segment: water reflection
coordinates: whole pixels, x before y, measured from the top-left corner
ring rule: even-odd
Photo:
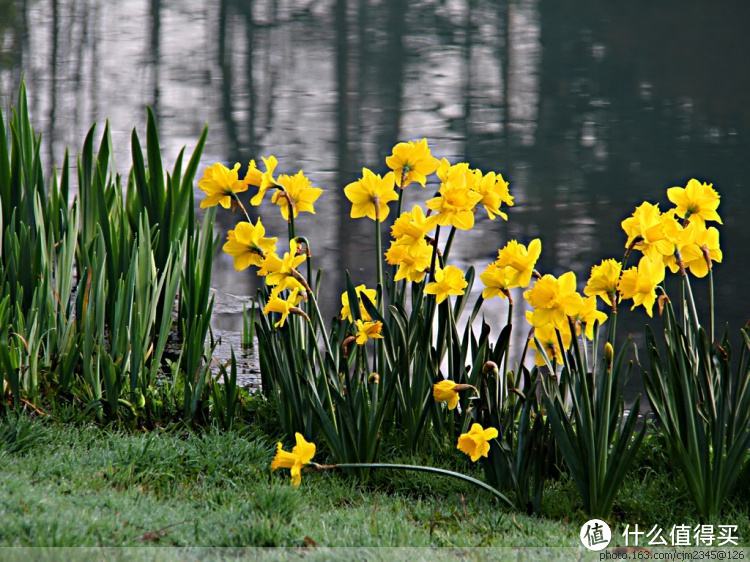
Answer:
[[[487,0],[299,0],[222,0],[218,2],[163,0],[0,0],[0,98],[7,105],[22,75],[27,79],[35,121],[50,142],[47,161],[60,163],[65,145],[77,148],[89,123],[110,117],[119,163],[128,162],[129,128],[143,122],[145,104],[155,106],[167,157],[196,139],[204,121],[212,126],[204,161],[242,162],[274,151],[286,172],[301,167],[327,192],[316,215],[303,217],[298,226],[312,238],[318,262],[327,270],[324,305],[329,315],[336,312],[343,263],[358,282],[373,278],[372,224],[350,221],[340,188],[356,177],[362,164],[382,171],[384,157],[397,140],[428,136],[436,154],[505,172],[518,202],[508,223],[481,221],[479,229],[458,237],[453,252],[459,266],[482,268],[508,237],[544,239],[541,270],[557,273],[572,267],[582,280],[594,260],[623,253],[619,223],[641,199],[663,200],[663,189],[695,176],[712,180],[723,195],[725,264],[719,266],[718,314],[736,327],[748,320],[746,272],[750,253],[750,234],[742,222],[750,207],[743,179],[749,176],[750,72],[744,59],[750,45],[744,26],[750,8],[739,0],[722,3],[669,0],[655,4],[642,0],[618,5],[582,0],[572,4],[538,0],[491,1]],[[221,256],[215,273],[218,290],[231,296],[252,294],[255,280],[235,274],[228,258]],[[277,234],[287,231],[275,209],[263,208],[264,220]],[[218,329],[239,329],[237,316],[230,313],[217,315]],[[412,188],[407,194],[407,206],[428,194]],[[625,327],[640,334],[641,313]],[[502,303],[494,302],[487,315],[502,317]],[[232,222],[224,214],[220,229]]]

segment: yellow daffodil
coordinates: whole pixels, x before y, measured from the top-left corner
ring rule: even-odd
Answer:
[[[301,469],[306,465],[310,463],[316,452],[316,447],[314,443],[307,442],[300,433],[295,433],[296,444],[293,448],[291,452],[284,451],[283,446],[281,442],[277,443],[277,447],[276,454],[271,464],[271,470],[274,471],[280,468],[288,468],[291,472],[291,482],[293,486],[298,487],[301,482]]]
[[[479,423],[473,423],[469,431],[460,435],[458,439],[457,448],[458,449],[469,456],[472,462],[476,462],[482,457],[487,457],[490,449],[490,441],[498,437],[499,433],[495,427],[483,428]]]
[[[481,180],[476,183],[474,190],[482,196],[481,202],[490,220],[494,220],[498,216],[505,220],[509,220],[507,214],[500,209],[501,205],[504,204],[509,207],[514,206],[514,198],[510,195],[509,188],[509,184],[500,173],[490,172],[482,176]]]
[[[541,253],[542,246],[540,239],[533,239],[527,247],[515,240],[510,240],[498,253],[498,258],[486,268],[480,277],[485,286],[482,295],[486,299],[498,296],[502,298],[507,297],[511,288],[519,287],[526,288],[529,284],[537,261]]]
[[[713,262],[721,263],[723,256],[719,242],[719,231],[714,227],[705,228],[705,223],[691,222],[684,230],[684,234],[678,245],[678,252],[684,268],[690,271],[694,276],[701,278],[707,275]],[[665,258],[665,263],[674,274],[680,270],[676,254]]]
[[[277,157],[271,155],[262,158],[266,172],[261,172],[256,165],[255,160],[251,160],[249,164],[248,170],[245,176],[245,182],[258,188],[258,192],[251,198],[250,203],[255,206],[260,205],[263,199],[265,194],[269,188],[275,185],[273,174],[278,164]]]
[[[355,289],[359,304],[359,316],[366,321],[370,321],[371,317],[367,311],[361,299],[361,295],[363,294],[377,307],[377,291],[374,289],[369,289],[363,284],[359,284]],[[340,313],[341,318],[353,323],[354,321],[351,311],[348,292],[344,291],[341,295],[341,301],[342,307]]]
[[[591,270],[590,276],[584,289],[585,296],[594,297],[599,296],[603,301],[611,306],[613,305],[613,299],[616,294],[622,266],[619,261],[612,259],[605,259],[598,265],[593,266]]]
[[[276,181],[283,189],[278,189],[273,193],[271,201],[280,207],[280,211],[283,218],[288,221],[290,203],[293,213],[293,217],[296,218],[300,212],[305,212],[315,214],[314,204],[321,195],[323,190],[317,187],[312,186],[311,182],[301,170],[292,176],[283,174],[278,177]]]
[[[446,379],[433,385],[433,397],[436,402],[443,403],[447,403],[449,410],[453,410],[457,407],[459,400],[459,391],[458,387],[466,387],[466,385],[459,385],[453,381]]]
[[[394,187],[395,181],[393,172],[389,172],[383,177],[366,168],[362,168],[362,177],[358,180],[347,185],[344,189],[345,195],[352,204],[350,215],[352,219],[365,217],[382,222],[386,219],[389,213],[388,203],[395,201],[399,198]]]
[[[233,257],[235,270],[242,271],[252,265],[260,267],[266,255],[275,252],[277,237],[265,237],[265,229],[259,217],[255,225],[248,222],[239,222],[233,230],[229,230],[227,234],[227,241],[223,246],[223,251]]]
[[[298,307],[299,303],[303,300],[304,296],[297,287],[291,290],[285,299],[280,297],[280,290],[274,289],[269,300],[263,310],[264,314],[275,313],[281,314],[281,318],[273,326],[278,328],[283,327],[289,314],[295,312],[302,312]]]
[[[625,246],[629,247],[635,242],[633,248],[654,259],[661,259],[674,253],[674,244],[667,236],[665,230],[666,222],[672,218],[668,215],[663,216],[659,209],[657,204],[652,204],[648,202],[644,202],[636,208],[631,216],[622,221],[621,225],[628,237]]]
[[[470,230],[474,224],[474,209],[478,202],[482,200],[482,195],[464,186],[455,186],[448,184],[440,188],[439,196],[429,199],[426,203],[427,207],[437,213],[437,224],[443,226],[453,226],[460,230]]]
[[[534,338],[529,343],[529,347],[535,350],[535,363],[538,367],[546,365],[543,354],[537,347],[537,341],[541,344],[548,360],[559,365],[563,363],[563,351],[568,349],[572,342],[572,335],[569,326],[565,326],[557,329],[553,324],[546,324],[546,325],[534,327]],[[531,324],[531,311],[526,311],[526,318]],[[563,349],[560,348],[560,341],[562,339]],[[558,332],[561,337],[558,339]]]
[[[510,277],[510,288],[519,287],[523,288],[528,287],[536,264],[541,254],[542,246],[540,239],[534,239],[529,243],[528,248],[524,245],[515,240],[510,240],[505,247],[499,250],[496,262],[499,267],[509,268]]]
[[[471,169],[468,163],[462,162],[451,164],[447,159],[443,158],[440,162],[436,171],[441,183],[440,188],[458,188],[471,190],[475,190],[482,178],[481,170]]]
[[[394,277],[395,282],[404,279],[413,282],[422,282],[431,264],[432,248],[424,239],[412,244],[411,239],[407,238],[406,241],[399,240],[393,241],[391,245],[385,254],[386,262],[391,265],[396,265],[398,268]]]
[[[355,320],[356,338],[356,345],[365,345],[369,339],[382,339],[383,337],[381,333],[383,325],[381,321],[369,321]]]
[[[597,304],[596,297],[591,296],[583,299],[581,305],[574,318],[576,325],[577,334],[580,334],[580,324],[585,326],[584,334],[589,340],[593,340],[594,323],[598,323],[599,327],[608,319],[607,314],[597,310]]]
[[[266,284],[270,286],[276,287],[280,290],[291,289],[303,289],[304,287],[300,281],[296,277],[296,270],[307,258],[303,255],[297,255],[298,244],[294,239],[290,243],[290,251],[285,253],[282,259],[276,253],[269,253],[263,261],[259,270],[258,274],[265,277]]]
[[[468,284],[464,277],[464,272],[455,266],[450,265],[443,268],[436,268],[435,273],[435,280],[426,285],[424,291],[425,294],[435,295],[437,304],[441,303],[450,295],[463,295],[464,291]]]
[[[233,197],[237,194],[248,190],[248,185],[244,180],[240,180],[238,176],[238,171],[241,165],[237,162],[231,170],[222,164],[217,162],[207,167],[197,185],[207,196],[201,201],[200,208],[206,208],[219,205],[228,210],[231,206]]]
[[[410,212],[404,212],[395,220],[391,230],[391,234],[393,238],[399,240],[399,243],[412,244],[417,244],[423,241],[426,235],[435,228],[436,222],[436,216],[427,217],[420,205],[415,205]]]
[[[394,172],[396,185],[403,188],[414,182],[418,183],[424,188],[426,184],[426,178],[437,170],[438,160],[432,156],[426,138],[419,141],[405,142],[400,142],[393,147],[392,154],[386,158],[386,165]]]
[[[622,299],[633,299],[633,304],[631,310],[640,305],[644,307],[648,315],[652,316],[652,310],[656,297],[656,288],[664,279],[664,265],[662,261],[652,259],[647,256],[643,256],[640,260],[637,267],[632,267],[623,272],[618,287],[619,292]]]
[[[507,267],[500,267],[496,261],[487,265],[484,271],[480,274],[480,278],[485,287],[482,292],[482,298],[486,300],[495,297],[499,297],[504,299],[509,297],[513,273],[511,269]]]
[[[582,304],[582,297],[576,292],[576,278],[574,272],[568,272],[557,278],[548,274],[544,276],[535,283],[532,288],[524,292],[524,297],[534,309],[530,313],[529,321],[536,329],[550,324],[560,330],[569,329],[568,317],[574,317],[578,312]]]
[[[705,223],[705,221],[715,221],[721,224],[721,219],[717,212],[720,201],[720,196],[714,189],[712,184],[701,182],[695,179],[690,179],[685,187],[672,187],[667,190],[668,199],[675,205],[677,214],[691,222]]]

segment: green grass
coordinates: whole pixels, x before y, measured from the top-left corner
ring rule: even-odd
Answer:
[[[199,434],[185,429],[158,430],[145,434],[124,433],[99,427],[11,417],[0,422],[0,472],[3,481],[0,496],[0,546],[302,546],[313,543],[322,546],[577,546],[580,526],[584,520],[573,483],[565,479],[550,484],[545,494],[543,519],[499,508],[495,502],[462,483],[421,474],[388,472],[373,474],[366,484],[345,475],[329,473],[304,474],[302,486],[296,490],[288,484],[288,475],[270,475],[269,466],[275,444],[270,438],[247,429],[230,432],[208,431]],[[692,522],[691,505],[679,480],[665,468],[666,460],[656,444],[647,444],[614,509],[619,522],[667,525]],[[739,534],[745,544],[750,531],[747,506],[738,499],[721,521],[740,525]],[[472,467],[462,463],[445,466],[471,472]]]

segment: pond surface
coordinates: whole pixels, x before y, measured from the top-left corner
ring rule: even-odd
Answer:
[[[155,107],[166,157],[171,160],[183,144],[191,147],[205,122],[211,127],[203,161],[243,162],[274,152],[283,171],[302,169],[325,191],[315,214],[300,218],[297,229],[310,238],[318,263],[327,271],[322,302],[328,315],[336,314],[345,265],[357,282],[372,282],[374,271],[372,221],[350,221],[342,187],[357,178],[363,164],[382,172],[385,158],[396,141],[427,137],[435,154],[505,174],[517,203],[507,223],[480,219],[477,229],[457,235],[451,258],[457,266],[483,268],[508,238],[544,240],[539,270],[557,274],[573,268],[582,287],[591,265],[604,257],[621,257],[625,238],[618,225],[644,198],[667,205],[664,190],[694,177],[713,182],[722,196],[724,262],[717,269],[717,317],[737,329],[749,319],[750,199],[747,188],[750,166],[750,39],[746,31],[750,7],[745,1],[639,0],[624,3],[543,1],[271,0],[264,1],[132,0],[0,0],[0,101],[7,107],[24,75],[36,124],[48,143],[47,162],[61,162],[65,145],[77,150],[90,123],[109,118],[120,167],[127,172],[130,129],[143,126],[146,104]],[[229,257],[219,256],[214,273],[217,296],[216,329],[226,333],[241,330],[240,310],[255,287],[254,275],[234,273]],[[283,238],[287,228],[271,205],[259,209],[269,230]],[[645,316],[641,309],[621,321],[620,327],[641,341]],[[429,191],[409,188],[405,206],[427,198]],[[496,300],[487,309],[488,316],[503,318],[503,304]],[[217,227],[225,231],[236,217],[222,214]],[[706,285],[698,282],[695,292],[705,302]],[[523,322],[523,306],[517,306],[517,322]]]

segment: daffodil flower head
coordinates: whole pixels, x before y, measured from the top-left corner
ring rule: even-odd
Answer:
[[[424,293],[436,296],[436,303],[439,304],[451,295],[459,296],[464,294],[465,289],[468,284],[464,277],[464,272],[455,266],[450,265],[443,268],[436,268],[435,273],[435,280],[427,284],[424,289]]]
[[[448,404],[448,409],[452,410],[457,407],[459,400],[459,393],[454,388],[458,385],[453,381],[446,379],[433,385],[433,397],[436,402],[443,402]]]
[[[572,342],[572,333],[568,324],[559,329],[552,323],[542,325],[534,326],[533,338],[529,343],[529,347],[535,351],[535,364],[538,366],[544,366],[548,363],[545,360],[545,354],[549,362],[559,365],[563,363],[563,352],[569,348]],[[533,325],[532,320],[532,311],[526,311],[526,320]],[[560,346],[560,340],[562,340],[563,349]],[[541,345],[542,350],[538,347],[537,342]]]
[[[352,205],[350,214],[351,218],[361,218],[366,217],[376,221],[383,222],[389,214],[388,203],[398,200],[398,195],[395,190],[395,176],[393,172],[389,172],[383,177],[366,168],[362,168],[362,177],[358,180],[347,185],[344,189],[345,195]]]
[[[475,190],[482,178],[481,170],[471,169],[468,163],[462,162],[451,164],[447,159],[443,158],[439,163],[436,172],[441,182],[440,189],[449,188],[458,188],[471,190]]]
[[[689,180],[685,187],[672,187],[667,190],[668,199],[675,205],[678,215],[691,222],[705,223],[705,221],[714,221],[722,224],[721,219],[717,212],[720,201],[720,194],[713,188],[713,184],[703,183],[694,178]]]
[[[438,164],[438,160],[432,156],[426,139],[424,138],[419,141],[401,142],[395,145],[392,150],[392,154],[386,158],[386,164],[394,172],[396,185],[403,189],[414,182],[419,183],[424,189],[427,177],[436,171]]]
[[[265,194],[269,188],[275,185],[275,181],[273,174],[278,164],[277,157],[270,155],[267,157],[261,157],[266,171],[262,172],[256,166],[255,160],[250,161],[245,177],[245,182],[258,188],[258,192],[251,198],[250,203],[255,206],[259,206],[264,198]]]
[[[385,254],[387,264],[398,266],[394,277],[394,281],[399,281],[403,279],[417,283],[422,282],[431,264],[432,247],[423,239],[415,242],[409,237],[394,240]]]
[[[356,339],[356,345],[364,345],[371,339],[382,339],[383,337],[381,333],[383,325],[381,321],[364,321],[359,319],[355,321]]]
[[[509,297],[509,293],[512,283],[513,271],[508,267],[500,267],[496,261],[487,265],[485,269],[480,275],[480,279],[485,286],[482,292],[482,298],[486,300],[495,297],[499,297],[504,299]]]
[[[584,335],[590,340],[594,340],[594,326],[598,324],[600,326],[608,319],[607,314],[597,309],[596,297],[590,296],[582,300],[582,303],[576,315],[573,319],[575,322],[577,335],[580,335],[580,325],[585,326]]]
[[[680,264],[677,258],[679,256],[683,268],[690,271],[695,277],[702,278],[708,274],[714,262],[721,263],[723,256],[719,241],[719,232],[717,228],[713,227],[706,228],[705,223],[695,221],[688,223],[684,230],[684,234],[677,245],[678,250],[674,255],[665,257],[664,262],[674,274],[680,270]]]
[[[657,204],[645,202],[636,208],[631,216],[622,221],[621,225],[627,236],[625,247],[637,250],[654,259],[659,259],[674,253],[675,247],[673,241],[667,236],[667,232],[673,225],[669,222],[670,216],[665,216],[661,213]]]
[[[490,172],[483,175],[480,181],[475,184],[474,190],[482,196],[481,202],[490,220],[494,220],[498,216],[507,221],[509,216],[501,209],[501,205],[504,204],[509,207],[514,205],[514,199],[509,190],[509,182],[506,181],[500,173]]]
[[[259,217],[255,224],[243,221],[238,223],[233,230],[229,230],[227,234],[227,241],[223,246],[223,251],[233,257],[235,271],[241,271],[251,266],[261,267],[266,255],[275,253],[276,249],[277,237],[265,237],[265,229]]]
[[[394,239],[398,239],[402,243],[410,243],[417,244],[424,240],[425,236],[435,228],[437,222],[435,216],[426,216],[420,205],[414,205],[411,211],[403,212],[394,222],[391,228],[391,234]]]
[[[231,170],[222,164],[217,162],[207,167],[198,183],[198,187],[207,195],[201,202],[200,207],[205,208],[221,205],[224,209],[229,209],[232,204],[232,200],[237,194],[248,190],[248,185],[244,180],[240,180],[238,176],[238,171],[241,166],[237,162]]]
[[[304,212],[315,214],[314,204],[324,191],[320,188],[314,186],[301,169],[296,174],[292,175],[281,174],[276,180],[276,184],[281,188],[277,188],[274,192],[271,199],[272,203],[278,205],[282,216],[285,220],[289,221],[291,207],[293,219],[298,217],[299,213]]]
[[[284,253],[282,259],[275,253],[268,254],[262,263],[258,273],[261,276],[265,276],[265,281],[268,286],[276,287],[280,290],[291,289],[304,289],[303,285],[297,278],[297,269],[306,259],[306,255],[298,255],[298,244],[295,239],[290,242],[290,250]]]
[[[482,195],[473,189],[481,179],[481,172],[477,170],[471,170],[466,162],[450,165],[444,158],[436,171],[442,181],[438,196],[430,199],[425,203],[429,209],[438,213],[437,218],[437,224],[444,226],[452,226],[460,230],[470,230],[474,224],[474,208],[482,199]]]
[[[359,306],[359,314],[360,318],[366,321],[370,321],[371,317],[363,303],[361,295],[364,295],[377,307],[377,293],[376,289],[368,289],[363,283],[355,287]],[[341,301],[342,307],[340,313],[341,318],[350,322],[355,322],[351,311],[348,291],[344,291],[341,295]]]
[[[541,240],[537,238],[531,241],[527,247],[516,240],[510,240],[498,253],[498,257],[496,262],[499,267],[509,268],[509,288],[519,287],[522,288],[528,287],[530,283],[533,272],[541,253],[542,247]]]
[[[568,272],[557,278],[548,274],[536,281],[532,288],[524,292],[524,297],[534,310],[530,312],[530,323],[536,328],[543,327],[550,324],[560,330],[568,329],[568,317],[574,317],[580,309],[583,300],[576,290],[576,278],[574,272]]]
[[[297,308],[300,303],[304,298],[304,293],[301,293],[299,288],[295,288],[290,291],[285,299],[280,296],[281,291],[276,287],[272,292],[268,302],[263,310],[264,314],[277,313],[281,315],[280,319],[273,326],[277,328],[283,327],[290,313],[301,313],[302,311]]]
[[[592,267],[590,275],[584,290],[585,295],[591,297],[599,297],[610,306],[614,305],[612,299],[616,294],[622,267],[621,262],[614,259],[604,259],[599,264]]]
[[[293,448],[291,452],[284,451],[282,442],[277,443],[277,447],[276,454],[271,464],[271,470],[274,471],[280,468],[290,469],[291,475],[291,482],[294,487],[298,487],[301,482],[301,471],[303,467],[311,462],[316,452],[316,447],[314,443],[308,442],[305,439],[300,433],[295,433],[296,444]]]
[[[622,299],[633,299],[631,310],[642,305],[649,316],[653,316],[652,310],[656,299],[656,288],[664,279],[664,263],[660,260],[655,260],[647,256],[643,256],[637,265],[623,272],[618,286],[618,290]]]
[[[493,427],[483,428],[479,423],[473,423],[468,433],[461,434],[458,439],[457,448],[458,449],[469,456],[472,462],[476,462],[482,457],[488,457],[490,446],[490,441],[498,437],[499,433],[497,429]]]

